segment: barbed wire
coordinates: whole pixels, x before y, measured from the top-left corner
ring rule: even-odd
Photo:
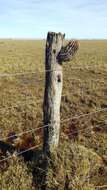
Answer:
[[[39,145],[35,145],[35,146],[29,148],[23,151],[17,153],[15,152],[11,155],[5,158],[0,160],[0,163],[4,161],[7,161],[9,159],[14,158],[14,156],[18,156],[22,155],[22,154],[34,149],[39,147]],[[76,131],[74,131],[73,132],[66,134],[69,135],[69,134],[72,135],[76,133],[78,132]],[[84,129],[80,129],[80,130],[77,131],[79,132],[85,131],[84,130]],[[85,130],[88,129],[90,129],[90,127],[86,127],[88,128],[85,128]],[[52,159],[50,158],[48,159],[52,161]],[[97,125],[98,128],[100,125]]]
[[[12,158],[16,156],[22,155],[22,154],[27,152],[31,150],[33,150],[39,146],[37,145],[32,147],[31,147],[25,150],[18,153],[14,153],[14,154],[7,157],[1,160],[0,159],[0,163],[4,161],[8,161],[7,160]]]
[[[91,130],[93,134],[93,130],[97,127],[97,128],[102,126],[100,125],[95,125],[97,126],[93,126],[92,129],[90,126],[82,129],[77,129],[72,132],[67,133],[67,136],[72,135],[74,135],[78,133],[79,135],[79,132],[84,132],[85,130],[85,134],[87,134],[87,130],[90,129],[91,129]],[[88,132],[89,132],[89,131],[88,130]],[[66,132],[65,131],[65,133],[66,133]],[[71,138],[72,138],[72,137],[71,136]]]
[[[0,140],[0,141],[7,140],[12,138],[21,136],[25,134],[26,134],[37,131],[38,130],[45,128],[51,125],[48,125],[50,124],[46,125],[45,125],[41,127],[39,127],[35,129],[28,130],[24,132],[19,133],[14,135],[10,135],[9,137],[5,137],[1,139]]]
[[[107,108],[102,109],[98,110],[97,110],[90,113],[83,114],[78,116],[74,116],[72,119],[71,117],[63,120],[60,122],[63,123],[69,121],[71,121],[75,119],[80,119],[78,118],[84,117],[95,114],[99,112],[106,111],[107,109]],[[32,129],[24,132],[9,136],[9,137],[4,138],[0,139],[0,141],[8,139],[15,137],[21,136],[21,135],[37,131],[37,130],[45,128],[48,126],[50,126],[49,124],[47,125],[45,125],[41,127],[35,128],[37,129]],[[14,155],[9,156],[1,160],[0,161],[1,162],[5,161],[14,157],[14,156],[18,156],[22,155],[22,154],[27,152],[31,150],[33,150],[37,147],[39,146],[34,146],[32,147],[31,147]],[[36,74],[36,72],[27,72],[25,73],[6,74],[0,74],[0,77],[7,77],[16,76],[27,75]],[[71,69],[87,69],[92,67],[93,69],[92,65],[91,67],[88,66],[87,68],[87,66],[83,68],[79,67],[71,67]],[[48,70],[44,71],[38,71],[42,73],[47,72],[54,72],[54,71],[58,72],[58,69],[57,71],[55,70]],[[72,135],[78,132],[76,131],[74,131],[68,134],[66,135]],[[106,185],[102,185],[104,186],[95,186],[98,188],[103,188],[107,187]],[[80,132],[84,131],[84,129],[82,129],[80,130],[77,131]],[[90,129],[90,127],[88,127],[86,128],[85,129],[86,130]],[[44,170],[38,167],[37,168],[42,170],[42,171]],[[71,80],[74,79],[73,80],[76,78],[70,78]],[[10,107],[8,107],[8,108],[12,108]],[[45,169],[44,172],[46,172]],[[79,78],[78,80],[80,80]],[[64,94],[63,96],[65,96]],[[23,105],[25,105],[24,103]],[[16,105],[15,107],[17,107]],[[13,108],[13,105],[12,107]]]
[[[39,145],[35,146],[34,146],[27,149],[18,153],[14,152],[16,153],[13,153],[13,155],[11,155],[5,158],[0,160],[0,164],[1,163],[8,160],[12,158],[14,159],[14,158],[23,154],[31,150],[35,150],[34,149],[39,147]],[[100,189],[105,188],[107,187],[107,185],[103,185],[101,186],[95,186],[95,187]],[[44,169],[39,167],[34,167],[41,171],[45,173],[46,173],[46,169],[45,171]],[[48,158],[53,164],[53,160],[52,159],[48,157]],[[55,175],[56,175],[54,171],[50,171]],[[74,132],[73,132],[69,134],[71,134],[72,135],[76,133]],[[83,128],[82,130],[78,130],[78,132],[83,131]],[[85,128],[88,129],[90,129],[90,127]],[[58,183],[59,185],[59,182]]]
[[[11,76],[15,77],[13,76],[27,75],[37,74],[38,72],[41,73],[53,72],[56,71],[57,72],[62,70],[54,70],[50,69],[48,70],[44,70],[42,71],[38,70],[35,72],[27,72],[21,73],[23,72],[15,73],[0,73],[0,77],[13,77]],[[74,70],[77,69],[85,69],[92,68],[93,70],[93,67],[98,67],[98,65],[93,65],[95,66],[92,65],[88,65],[90,66],[78,67],[71,67],[69,68]]]
[[[7,157],[1,160],[0,159],[0,163],[4,162],[12,158],[14,158],[21,155],[22,154],[27,152],[31,150],[33,150],[39,146],[34,146],[30,148],[15,154]],[[44,173],[46,173],[46,170],[42,168],[36,166],[35,168],[43,172]],[[55,175],[57,174],[53,171],[51,172]],[[49,157],[48,158],[52,161]],[[58,181],[57,183],[59,184]]]
[[[70,118],[64,119],[64,122],[71,120],[71,121],[75,119],[79,119],[79,118],[91,115],[95,114],[99,112],[99,113],[103,111],[107,111],[107,108],[103,108],[105,109],[101,109],[88,113],[82,115],[81,113],[79,116],[75,116],[72,118]]]
[[[33,149],[39,146],[38,144],[38,146],[34,146],[27,149],[18,153],[16,153],[15,152],[15,156],[19,156],[20,155]],[[14,154],[12,155],[7,157],[1,160],[0,161],[0,162],[5,161],[8,159],[12,158],[14,155]],[[76,133],[78,132],[76,131],[74,131],[73,132],[66,134],[69,135],[69,134],[72,135]],[[80,130],[77,131],[79,132],[85,131],[84,130],[84,129],[80,129]],[[90,129],[90,127],[86,127],[88,128],[85,128],[85,130],[88,129]],[[48,124],[47,126],[43,126],[45,127],[49,126]],[[1,140],[0,139],[0,141],[1,141]]]
[[[61,70],[47,70],[39,71],[39,70],[36,72],[32,72],[16,73],[8,73],[0,74],[0,78],[7,77],[23,76],[28,75],[37,74],[37,72],[44,73],[51,72],[55,72],[53,71],[57,72]],[[98,110],[88,113],[79,115],[78,117],[78,115],[71,118],[72,117],[62,120],[61,119],[61,123],[63,123],[69,121],[70,121],[81,118],[82,117],[87,117],[87,116],[95,114],[103,111],[107,111],[107,108],[102,109]],[[39,127],[35,129],[28,130],[24,132],[19,133],[14,135],[8,136],[10,137],[5,137],[1,139],[0,140],[0,141],[9,139],[15,137],[21,136],[21,135],[37,131],[37,130],[45,128],[51,125],[49,124],[47,125],[45,125],[41,127]],[[9,159],[14,158],[14,156],[19,156],[31,150],[33,150],[39,146],[34,146],[32,147],[31,147],[23,151],[16,153],[5,158],[1,160],[0,159],[0,163]],[[93,65],[95,66],[91,65],[87,66],[84,65],[84,67],[72,67],[69,69],[75,69],[73,70],[82,69],[87,69],[92,68],[93,70],[93,67],[98,67],[98,65]],[[94,186],[97,188],[106,188],[107,186],[107,185],[104,185],[100,186]],[[78,130],[78,132],[79,132],[89,129],[90,129],[90,127],[86,127],[88,128]],[[73,134],[77,133],[77,130],[76,132],[75,130],[67,135],[73,135]],[[38,167],[35,167],[41,170],[42,171],[46,172],[46,171]],[[12,107],[8,107],[8,109],[13,108],[13,105]],[[0,108],[1,110],[6,108]],[[25,105],[26,107],[26,104],[22,104]],[[71,77],[70,79],[72,80]],[[80,80],[79,78],[78,80]],[[73,79],[74,81],[74,78]],[[59,182],[58,183],[59,185]]]
[[[61,119],[61,123],[63,123],[69,121],[70,121],[81,118],[81,117],[85,117],[93,114],[99,113],[105,111],[107,111],[107,108],[103,108],[105,109],[98,110],[85,114],[81,114],[77,116],[75,116],[71,118],[72,117],[62,120]],[[45,125],[41,127],[39,127],[35,129],[28,130],[24,132],[19,133],[14,135],[8,136],[10,137],[5,137],[1,139],[0,140],[1,141],[9,139],[23,135],[29,133],[34,132],[40,129],[46,128],[47,127],[52,125],[50,124],[46,124],[48,125]],[[40,123],[42,123],[41,121]]]

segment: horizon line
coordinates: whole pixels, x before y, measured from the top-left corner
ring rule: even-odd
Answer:
[[[18,37],[14,37],[16,38],[10,37],[0,37],[0,40],[47,40],[44,38],[28,38],[20,37],[22,38]],[[82,40],[107,40],[107,38],[66,38],[65,40],[75,39]]]

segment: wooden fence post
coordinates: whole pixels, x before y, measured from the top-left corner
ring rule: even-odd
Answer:
[[[46,46],[45,59],[45,68],[46,72],[45,81],[44,103],[43,107],[44,119],[44,126],[45,124],[44,131],[44,143],[43,148],[45,153],[48,154],[57,148],[59,143],[60,127],[60,109],[61,99],[62,89],[63,79],[62,66],[62,62],[65,62],[70,60],[78,48],[78,44],[77,41],[70,41],[64,48],[63,44],[65,36],[65,34],[50,32],[49,32],[47,36]]]

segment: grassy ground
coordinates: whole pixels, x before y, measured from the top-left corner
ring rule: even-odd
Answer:
[[[61,108],[61,125],[62,129],[61,136],[61,143],[64,139],[69,142],[76,141],[80,147],[82,146],[88,150],[90,150],[97,154],[103,161],[100,168],[103,168],[103,174],[95,174],[95,178],[92,176],[92,182],[95,186],[100,185],[106,184],[107,178],[107,116],[107,111],[103,111],[98,113],[72,120],[71,119],[75,116],[95,111],[95,110],[107,108],[107,55],[106,51],[107,47],[107,41],[90,41],[80,41],[80,48],[77,54],[71,62],[67,62],[63,67],[64,79],[63,92]],[[0,40],[0,110],[0,138],[6,137],[9,133],[13,131],[17,133],[34,128],[42,126],[42,107],[44,87],[44,61],[45,41],[35,41],[31,40],[27,41],[9,40]],[[38,131],[34,133],[35,137],[35,144],[41,144],[42,140],[42,131]],[[21,73],[27,73],[23,75],[11,76],[3,76],[4,73],[10,74]],[[68,121],[65,119],[69,119]]]

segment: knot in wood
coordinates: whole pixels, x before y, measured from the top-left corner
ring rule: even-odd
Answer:
[[[61,76],[62,75],[58,74],[57,79],[58,82],[61,82]]]

